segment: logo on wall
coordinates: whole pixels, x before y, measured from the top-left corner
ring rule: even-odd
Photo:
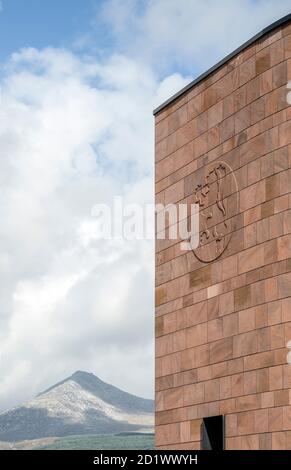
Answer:
[[[216,260],[224,252],[228,245],[235,229],[235,217],[238,212],[238,187],[236,178],[233,171],[229,165],[222,161],[218,161],[205,168],[204,179],[194,188],[194,198],[199,207],[200,218],[199,245],[193,252],[198,259],[203,262],[210,262]]]

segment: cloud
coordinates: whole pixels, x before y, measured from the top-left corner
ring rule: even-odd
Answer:
[[[151,0],[147,1],[133,0],[109,0],[104,3],[103,9],[98,11],[97,18],[98,24],[105,24],[115,40],[115,48],[122,51],[138,60],[152,64],[156,71],[163,75],[174,70],[181,70],[191,74],[204,71],[269,24],[290,12],[290,1],[262,0],[209,0],[201,2],[194,0]]]
[[[178,89],[187,82],[178,73],[165,82],[157,83],[150,68],[124,56],[114,55],[101,63],[92,58],[77,56],[66,50],[48,48],[44,50],[24,49],[14,54],[4,68],[0,82],[0,147],[1,151],[0,168],[1,189],[0,210],[2,214],[0,256],[1,293],[0,298],[0,404],[3,409],[27,398],[80,368],[93,371],[104,379],[134,393],[152,397],[153,371],[153,245],[151,241],[99,241],[90,231],[92,207],[99,202],[111,204],[114,196],[121,193],[128,202],[152,202],[153,143],[152,108],[161,97]]]

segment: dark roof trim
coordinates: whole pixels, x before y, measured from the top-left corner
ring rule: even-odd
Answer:
[[[153,114],[155,115],[167,106],[185,93],[212,73],[217,70],[227,62],[239,53],[256,41],[268,33],[272,31],[278,27],[290,21],[291,21],[291,13],[274,22],[270,25],[262,30],[231,53],[224,58],[205,72],[203,73],[179,91],[155,109],[154,108]]]

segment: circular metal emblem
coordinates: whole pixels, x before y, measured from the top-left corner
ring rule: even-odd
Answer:
[[[224,252],[228,245],[235,229],[235,217],[238,212],[238,186],[236,178],[233,171],[229,165],[222,161],[218,161],[205,168],[203,180],[194,188],[194,202],[199,204],[199,246],[194,250],[194,254],[201,262],[210,262],[216,260]]]

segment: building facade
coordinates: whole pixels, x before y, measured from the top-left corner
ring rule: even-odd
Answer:
[[[291,78],[291,14],[260,33],[155,111],[155,160],[156,204],[198,204],[200,209],[199,246],[193,250],[182,251],[179,239],[157,239],[156,244],[156,448],[161,449],[189,449],[212,448],[239,449],[291,449],[291,366],[288,362],[288,343],[291,339],[291,91],[288,105],[288,82]]]

